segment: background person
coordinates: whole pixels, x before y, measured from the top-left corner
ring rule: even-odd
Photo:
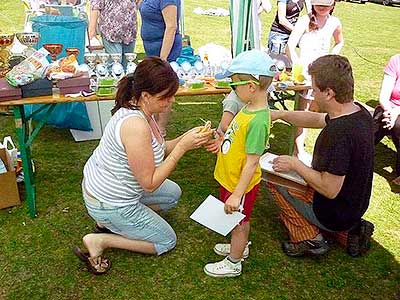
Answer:
[[[277,12],[274,20],[271,26],[270,32],[267,45],[270,53],[276,54],[285,53],[285,49],[290,35],[298,19],[303,8],[306,7],[308,12],[311,10],[310,0],[278,0],[277,5]]]
[[[310,80],[307,70],[308,65],[323,55],[332,54],[339,54],[342,48],[344,43],[342,31],[342,26],[340,20],[332,15],[335,5],[334,0],[311,0],[312,8],[312,12],[299,18],[290,36],[287,46],[287,53],[291,60],[293,65],[301,65],[306,79]],[[306,161],[310,160],[304,149],[304,144],[306,132],[303,128],[296,128],[296,133],[294,154]],[[299,110],[309,110],[311,105],[311,111],[317,109],[312,104],[312,89],[303,93],[299,101]],[[332,37],[334,40],[334,47],[330,50]],[[301,53],[298,55],[296,51],[297,44]]]
[[[281,218],[288,231],[290,240],[282,243],[282,250],[289,256],[300,256],[306,254],[320,255],[326,253],[329,248],[320,231],[339,232],[344,235],[348,254],[356,256],[368,250],[374,227],[370,222],[361,219],[369,205],[372,186],[374,157],[373,138],[373,121],[369,112],[362,105],[354,103],[354,80],[350,63],[346,58],[338,55],[327,55],[317,59],[309,66],[308,71],[311,76],[316,101],[323,113],[292,111],[271,111],[272,120],[282,119],[294,125],[309,128],[323,128],[316,141],[311,168],[307,166],[297,158],[293,156],[280,156],[273,161],[273,167],[277,172],[295,171],[302,176],[308,185],[307,191],[301,192],[281,186],[269,183],[268,187],[281,210]]]
[[[259,36],[260,45],[261,45],[262,33],[262,14],[263,12],[270,13],[272,9],[272,6],[270,0],[257,0],[258,9],[257,10],[258,18]]]
[[[141,36],[146,54],[146,56],[159,56],[161,59],[169,61],[175,61],[180,56],[182,47],[182,37],[179,31],[179,23],[181,4],[181,0],[143,0],[139,2],[139,11],[142,19]]]
[[[384,136],[391,136],[397,151],[396,165],[395,170],[396,177],[392,182],[400,186],[400,54],[392,56],[385,68],[379,100],[379,104],[376,108],[374,114],[374,120],[376,128],[375,131],[375,144],[378,144]]]
[[[113,115],[106,127],[99,144],[85,165],[82,186],[84,202],[89,214],[97,223],[97,231],[113,233],[96,233],[88,234],[83,237],[83,243],[88,250],[88,254],[75,247],[74,252],[87,266],[89,271],[95,274],[104,274],[111,266],[111,262],[103,257],[103,251],[108,248],[119,248],[141,253],[160,255],[174,248],[176,243],[176,234],[168,223],[155,212],[166,211],[176,205],[181,195],[181,189],[177,184],[167,178],[174,169],[182,156],[189,150],[199,147],[208,141],[211,133],[197,133],[201,127],[195,128],[171,141],[164,141],[153,115],[167,110],[172,102],[179,85],[177,76],[169,64],[157,57],[149,57],[139,63],[134,73],[123,78],[120,82],[116,97],[116,104],[112,111]]]
[[[110,0],[90,0],[90,8],[91,8],[89,20],[89,40],[97,36],[97,27],[99,29],[105,51],[110,54],[114,53],[118,53],[122,55],[122,63],[125,68],[126,65],[125,53],[130,53],[134,52],[137,32],[137,8],[135,0],[120,0],[116,1]]]
[[[146,56],[158,56],[162,59],[170,62],[175,61],[180,56],[182,48],[182,37],[179,31],[179,22],[181,6],[181,0],[139,0],[139,9],[141,16],[142,23],[141,30],[141,38],[142,38]],[[166,127],[168,122],[170,111],[158,115],[157,118],[163,136],[166,136]]]

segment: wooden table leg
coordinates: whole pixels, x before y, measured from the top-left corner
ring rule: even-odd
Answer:
[[[294,151],[295,134],[296,130],[296,126],[292,125],[291,124],[291,129],[289,143],[289,152],[288,150],[289,155],[292,155]],[[299,108],[300,93],[301,92],[297,91],[295,93],[294,110],[298,110]]]

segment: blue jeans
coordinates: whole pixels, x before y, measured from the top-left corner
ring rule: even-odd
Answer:
[[[281,54],[281,53],[285,54],[285,49],[289,38],[289,34],[282,33],[271,31],[269,37],[268,41],[268,45],[269,53],[277,54]]]
[[[135,44],[136,40],[128,44],[110,42],[102,36],[102,42],[106,53],[112,54],[114,53],[118,53],[122,54],[122,64],[125,70],[127,62],[124,54],[126,53],[130,53],[134,52]],[[110,62],[112,62],[111,59]]]
[[[129,239],[136,240],[146,241],[154,244],[155,249],[158,255],[171,250],[175,247],[177,238],[175,233],[171,226],[161,217],[158,214],[148,207],[148,205],[159,205],[164,212],[176,206],[181,194],[181,188],[175,183],[167,178],[158,189],[151,193],[144,193],[141,199],[135,204],[122,207],[112,206],[101,202],[89,195],[84,187],[84,182],[82,185],[82,189],[85,205],[90,216],[99,224],[105,227],[113,232]]]

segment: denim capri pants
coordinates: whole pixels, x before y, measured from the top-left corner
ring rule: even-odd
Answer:
[[[146,241],[154,244],[155,249],[158,255],[160,255],[171,250],[175,247],[177,238],[173,228],[161,217],[147,205],[159,205],[162,211],[166,211],[176,206],[182,192],[179,186],[173,181],[166,179],[157,190],[151,193],[144,192],[142,196],[137,203],[121,207],[109,205],[101,202],[88,193],[84,186],[84,181],[82,185],[83,199],[89,215],[99,224],[105,227],[115,233],[130,239],[135,240]]]

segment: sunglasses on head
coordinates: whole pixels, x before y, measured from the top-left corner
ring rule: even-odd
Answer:
[[[236,90],[236,87],[241,85],[245,85],[252,82],[253,83],[257,85],[261,84],[260,83],[254,80],[248,80],[244,81],[240,81],[234,82],[229,83],[229,86],[234,90]]]

